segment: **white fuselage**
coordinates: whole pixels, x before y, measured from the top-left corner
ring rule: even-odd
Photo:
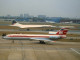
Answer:
[[[56,26],[48,25],[24,25],[17,23],[13,24],[15,25],[9,25],[12,26],[16,26],[22,28],[30,28],[33,27],[31,28],[38,27],[54,27]]]
[[[63,35],[55,35],[57,34],[53,35],[42,35],[36,34],[38,35],[34,34],[11,34],[4,36],[4,39],[8,39],[17,40],[25,40],[33,38],[38,38],[38,39],[42,38],[51,39],[57,39],[62,38],[67,36]]]

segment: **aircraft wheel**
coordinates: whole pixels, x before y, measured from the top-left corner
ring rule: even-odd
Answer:
[[[14,43],[14,40],[12,40],[12,43]]]
[[[45,42],[44,41],[40,41],[41,44],[45,44]]]

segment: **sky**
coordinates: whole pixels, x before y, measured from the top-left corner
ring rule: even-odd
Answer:
[[[9,14],[13,16],[17,16],[21,14],[29,14],[34,16],[41,15],[45,15],[51,17],[63,17],[76,18],[80,18],[80,0],[0,0],[0,16],[5,16]]]

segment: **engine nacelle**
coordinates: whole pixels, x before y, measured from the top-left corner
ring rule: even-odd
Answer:
[[[59,39],[61,37],[59,36],[50,36],[51,39]]]

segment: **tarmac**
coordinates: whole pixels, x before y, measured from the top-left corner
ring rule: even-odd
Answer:
[[[2,39],[0,36],[0,60],[80,60],[80,42],[60,42],[60,41],[52,43],[53,44],[40,44],[39,41],[35,41],[21,40],[15,40],[13,44],[12,42],[14,41],[10,40],[8,40]]]
[[[25,30],[21,30],[17,29],[19,30],[15,29],[0,29],[0,31],[15,31],[13,32],[18,31],[27,32],[25,31],[30,32],[41,32],[48,33],[50,31],[43,31],[39,30],[41,31],[34,30],[30,31],[32,30],[29,31]],[[69,32],[68,30],[68,34],[80,34],[80,30],[70,30]],[[57,32],[59,30],[55,30],[52,32]]]

